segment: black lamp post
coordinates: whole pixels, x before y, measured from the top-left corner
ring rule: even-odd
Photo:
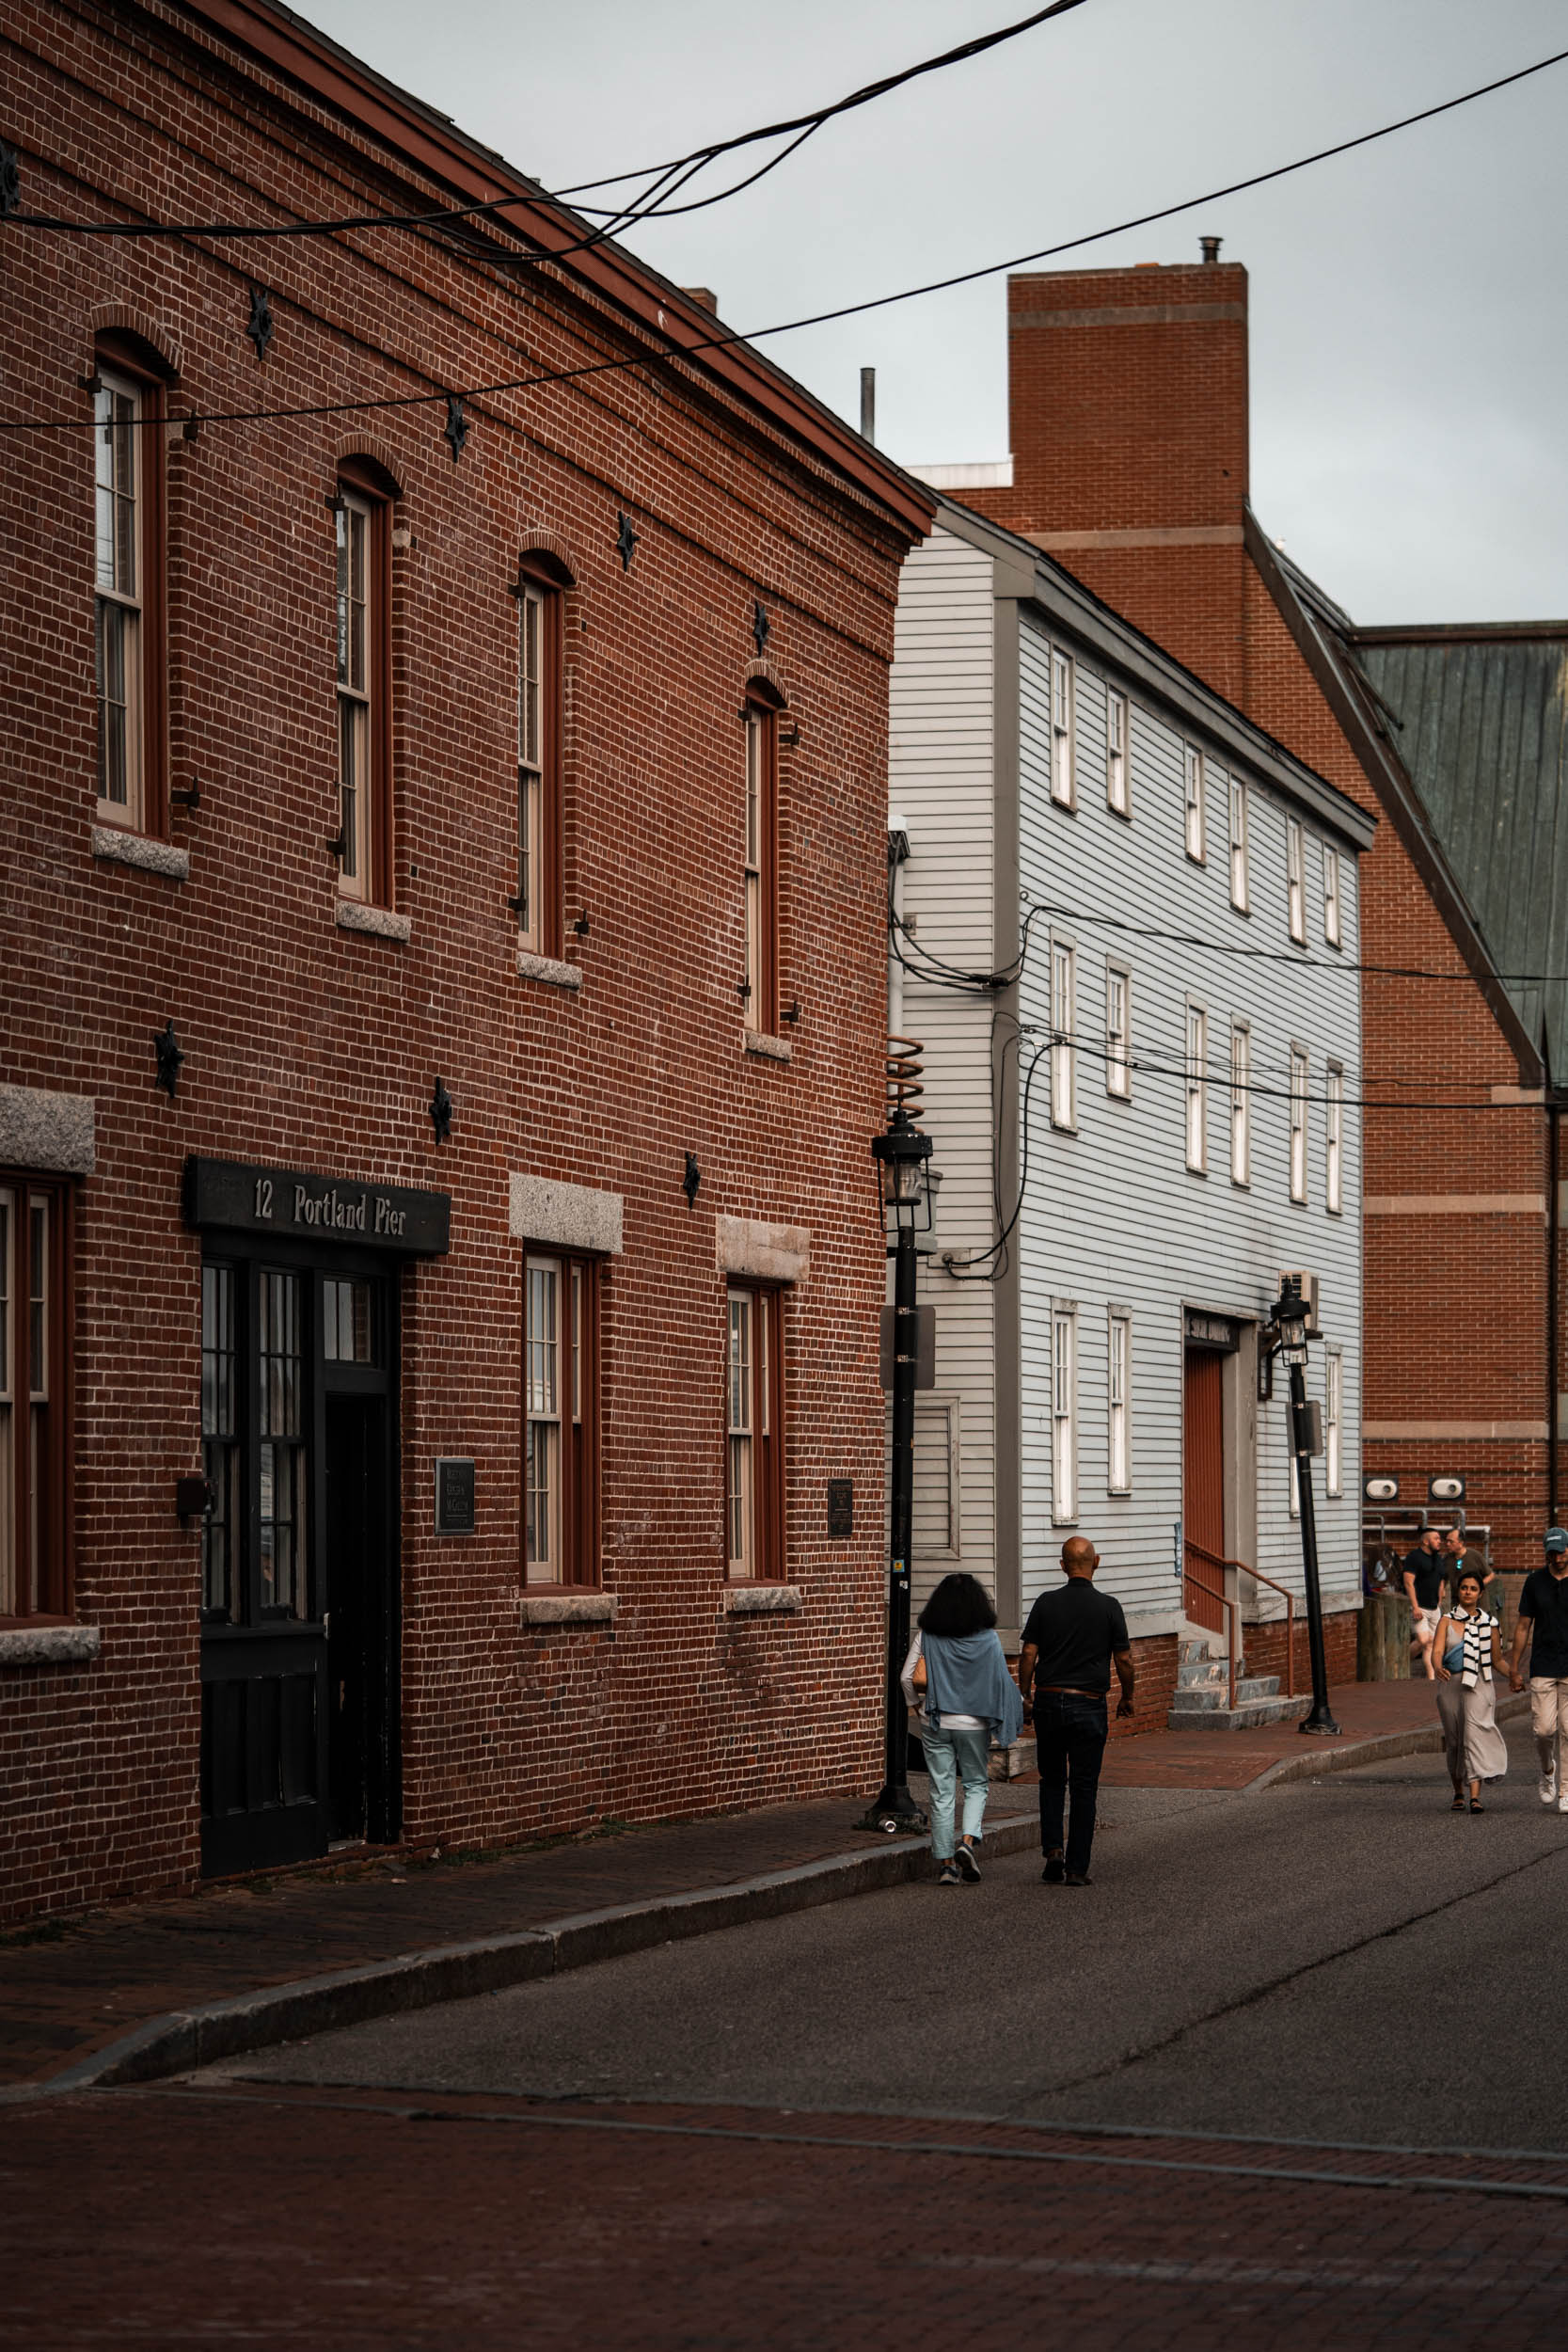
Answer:
[[[1305,1377],[1312,1307],[1303,1294],[1300,1276],[1286,1273],[1281,1279],[1281,1293],[1273,1313],[1271,1336],[1273,1348],[1280,1354],[1289,1372],[1291,1442],[1294,1458],[1301,1529],[1313,1697],[1311,1709],[1297,1728],[1305,1735],[1339,1736],[1340,1728],[1332,1714],[1329,1700],[1311,1468],[1314,1452],[1316,1413],[1307,1399]]]
[[[889,1598],[885,1693],[884,1784],[866,1816],[867,1824],[893,1832],[921,1828],[925,1820],[907,1786],[908,1718],[899,1677],[910,1642],[914,1405],[918,1327],[915,1233],[929,1228],[931,1210],[927,1166],[933,1144],[901,1108],[895,1110],[885,1132],[873,1139],[872,1151],[879,1166],[885,1228],[895,1239]]]

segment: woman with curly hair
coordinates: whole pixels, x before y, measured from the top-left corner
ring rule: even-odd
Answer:
[[[943,1577],[924,1608],[901,1676],[906,1701],[917,1714],[929,1778],[932,1842],[940,1884],[977,1883],[981,1874],[976,1849],[982,1837],[991,1744],[1006,1748],[1018,1738],[1022,1717],[1022,1700],[995,1629],[995,1612],[984,1588],[971,1574]],[[954,1845],[958,1780],[963,1785],[962,1837]]]

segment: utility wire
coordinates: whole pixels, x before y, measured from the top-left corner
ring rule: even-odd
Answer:
[[[383,228],[420,229],[483,217],[499,218],[510,208],[559,200],[583,190],[610,186],[630,179],[646,179],[660,186],[677,173],[694,172],[718,158],[750,145],[797,133],[805,137],[831,119],[866,105],[914,80],[975,57],[1085,4],[1083,0],[1055,0],[1026,17],[883,77],[821,108],[708,144],[672,161],[553,191],[539,190],[433,212],[400,215],[380,213],[273,226],[226,222],[170,224],[81,223],[41,215],[12,214],[5,226],[113,238],[201,237],[230,240],[261,240],[338,233],[342,230]],[[783,154],[727,190],[678,211],[695,210],[740,191],[784,160]],[[614,223],[648,216],[632,207],[606,215]],[[573,209],[596,213],[600,208],[578,206]]]
[[[1038,913],[1090,929],[1104,930],[1238,958],[1285,963],[1300,969],[1402,978],[1451,985],[1476,985],[1471,972],[1447,973],[1427,968],[1332,958],[1315,958],[1297,951],[1259,947],[1227,942],[1201,935],[1142,926],[1118,918],[1041,902],[1030,905],[1030,915]],[[1568,973],[1502,972],[1492,976],[1504,983],[1547,985],[1568,982]]]
[[[1567,49],[1446,101],[1286,164],[1081,236],[919,285],[758,329],[724,332],[684,343],[668,337],[664,349],[479,385],[451,394],[444,389],[423,393],[265,409],[192,412],[183,421],[193,424],[262,421],[381,412],[443,404],[450,396],[465,402],[623,371],[668,358],[686,358],[859,315],[974,282],[1089,246],[1291,175],[1450,111],[1568,60]],[[67,431],[94,429],[97,420],[75,418],[0,420],[0,431]]]

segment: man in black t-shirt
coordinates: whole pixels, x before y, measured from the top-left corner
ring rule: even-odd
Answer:
[[[1036,1600],[1024,1629],[1019,1673],[1026,1720],[1033,1713],[1037,1751],[1043,1876],[1046,1883],[1088,1885],[1099,1779],[1108,1730],[1107,1699],[1113,1661],[1120,1685],[1117,1717],[1133,1713],[1134,1672],[1123,1610],[1116,1597],[1096,1591],[1092,1581],[1100,1557],[1087,1538],[1073,1536],[1064,1545],[1061,1557],[1068,1582]],[[1065,1853],[1063,1840],[1069,1785],[1070,1807]]]
[[[1436,1679],[1432,1652],[1433,1643],[1442,1613],[1442,1594],[1448,1572],[1442,1531],[1429,1525],[1418,1545],[1404,1559],[1402,1583],[1413,1611],[1413,1639],[1420,1645],[1427,1679]]]
[[[1527,1576],[1519,1599],[1510,1667],[1510,1686],[1516,1693],[1524,1687],[1523,1660],[1527,1642],[1530,1643],[1529,1689],[1532,1728],[1536,1740],[1540,1776],[1537,1789],[1542,1803],[1568,1814],[1568,1787],[1564,1787],[1563,1750],[1568,1747],[1568,1531],[1555,1526],[1545,1535],[1546,1565]]]

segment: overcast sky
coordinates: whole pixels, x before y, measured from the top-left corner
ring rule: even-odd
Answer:
[[[1568,471],[1563,393],[1568,347],[1568,62],[1513,89],[1268,188],[1092,247],[1081,266],[1196,260],[1202,231],[1251,272],[1252,500],[1267,530],[1360,620],[1490,619],[1568,614]],[[726,323],[748,330],[1057,242],[1295,157],[1568,47],[1568,0],[1087,0],[1078,11],[830,125],[754,190],[677,223],[639,228],[626,241],[674,279],[714,287]],[[699,143],[794,113],[1025,12],[1026,0],[776,0],[768,8],[724,0],[304,0],[304,15],[550,187],[667,159]],[[827,403],[856,420],[860,367],[877,367],[879,441],[904,463],[997,458],[1006,453],[1005,278],[768,342],[765,348]]]

